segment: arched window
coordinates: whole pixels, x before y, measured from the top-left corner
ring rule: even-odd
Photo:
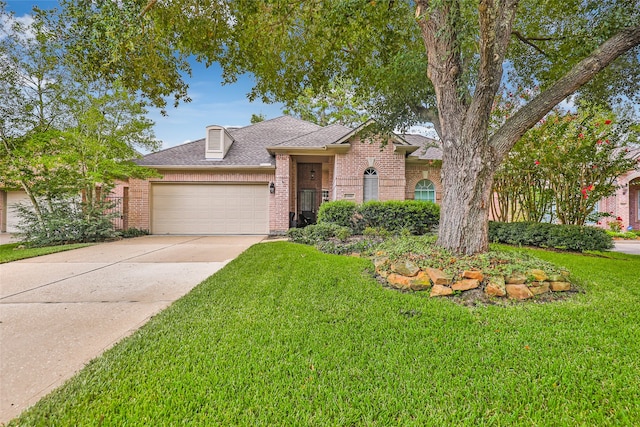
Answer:
[[[436,199],[436,195],[435,188],[434,184],[429,180],[423,179],[416,184],[415,191],[415,200],[424,201],[429,201],[435,203]]]
[[[373,168],[367,168],[364,172],[364,202],[374,200],[378,200],[378,176],[377,171]]]

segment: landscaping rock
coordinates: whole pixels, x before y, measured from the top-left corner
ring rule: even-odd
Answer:
[[[548,276],[543,270],[539,269],[532,269],[528,271],[528,274],[533,277],[534,281],[539,282],[543,282],[547,280],[548,280]]]
[[[406,276],[412,277],[417,275],[420,270],[418,266],[415,265],[412,261],[408,260],[401,260],[391,265],[391,270],[396,273]]]
[[[550,286],[552,291],[555,292],[559,292],[568,291],[571,289],[571,285],[569,282],[563,281],[553,281],[555,282],[550,282]]]
[[[485,288],[485,293],[489,296],[500,297],[504,297],[506,294],[506,290],[504,280],[502,276],[489,277],[489,282]]]
[[[480,283],[479,280],[475,279],[463,279],[453,284],[451,288],[454,291],[466,291],[472,289],[478,288]]]
[[[524,274],[520,273],[515,273],[510,276],[506,278],[506,284],[523,284],[526,282],[527,278]]]
[[[506,284],[506,291],[509,298],[514,299],[518,299],[520,300],[532,298],[533,294],[526,285],[522,284]]]
[[[409,289],[411,281],[411,278],[406,276],[400,275],[396,273],[390,273],[386,278],[389,285],[397,289]]]
[[[377,257],[373,259],[373,261],[375,268],[376,273],[382,277],[386,278],[387,277],[389,273],[386,268],[389,262],[389,258],[387,257]]]
[[[453,294],[453,290],[450,287],[442,285],[435,284],[432,288],[430,293],[430,297],[441,296],[448,296]]]
[[[480,270],[467,270],[463,272],[462,277],[466,279],[475,279],[481,282],[484,278],[483,272]]]
[[[559,274],[550,274],[547,280],[550,282],[562,282],[566,281],[564,277],[565,276],[563,276]]]
[[[538,295],[546,293],[550,291],[550,283],[545,281],[541,282],[534,282],[529,286],[529,290],[531,291],[533,295]]]
[[[429,277],[426,272],[420,271],[415,277],[411,278],[410,283],[410,288],[415,291],[419,291],[426,290],[431,288],[431,282]]]
[[[431,268],[427,268],[426,271],[434,285],[450,285],[452,282],[452,277],[449,275],[438,269]]]

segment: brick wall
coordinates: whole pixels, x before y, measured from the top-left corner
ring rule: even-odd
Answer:
[[[382,148],[378,140],[362,142],[358,136],[351,141],[351,148],[348,153],[336,155],[334,168],[335,176],[333,191],[336,200],[351,199],[358,203],[363,203],[364,171],[371,166],[378,172],[378,200],[404,200],[406,187],[405,168],[405,153],[393,152],[394,146],[391,142]],[[353,194],[353,198],[347,196]]]
[[[162,171],[163,178],[153,178],[149,180],[131,179],[129,183],[129,189],[128,196],[129,200],[128,223],[130,227],[150,230],[150,201],[151,183],[156,182],[180,182],[187,183],[210,182],[244,182],[267,183],[274,182],[276,186],[276,194],[269,194],[269,226],[271,231],[278,230],[285,221],[286,226],[283,230],[288,229],[288,220],[285,213],[284,221],[279,218],[277,196],[282,193],[282,188],[274,178],[274,171],[256,172],[227,172],[205,171]]]
[[[6,191],[4,190],[0,190],[0,232],[6,232]]]
[[[273,216],[270,216],[270,227],[271,233],[277,234],[286,232],[289,228],[289,212],[292,211],[291,206],[292,192],[296,192],[294,187],[293,189],[291,177],[295,176],[295,169],[292,164],[293,163],[290,155],[282,154],[276,154],[276,160],[275,183],[275,197],[270,203],[270,212],[273,205]]]
[[[640,197],[640,184],[635,184],[629,185],[629,210],[630,214],[629,223],[633,228],[635,230],[640,230],[640,221],[639,204],[638,200]]]
[[[613,195],[600,201],[598,206],[600,212],[608,213],[613,216],[610,218],[603,218],[598,225],[603,228],[608,229],[608,223],[618,217],[622,219],[623,232],[629,226],[636,230],[640,228],[640,221],[638,218],[638,191],[640,191],[640,183],[637,182],[640,177],[640,171],[632,171],[619,177],[618,182],[619,187]]]
[[[441,204],[443,189],[441,179],[441,167],[432,164],[430,165],[408,165],[406,169],[406,188],[405,197],[407,200],[411,200],[415,198],[415,187],[418,182],[424,179],[428,179],[434,184],[436,195],[436,203]]]

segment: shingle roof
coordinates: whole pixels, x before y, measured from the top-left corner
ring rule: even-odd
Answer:
[[[323,147],[329,144],[331,144],[338,140],[345,135],[352,131],[352,129],[339,124],[334,124],[319,129],[313,132],[288,140],[276,144],[272,144],[272,146],[288,147]]]
[[[354,130],[338,124],[322,127],[315,124],[288,116],[282,116],[277,118],[261,122],[241,128],[227,128],[227,132],[233,137],[234,141],[224,159],[219,160],[205,159],[205,138],[149,154],[135,161],[140,165],[159,167],[182,167],[243,166],[251,167],[269,165],[275,165],[275,158],[267,151],[267,147],[323,147],[340,140]],[[409,157],[425,160],[442,159],[441,151],[437,142],[421,135],[407,134],[401,136],[409,143],[423,148],[417,150]]]
[[[409,157],[424,160],[442,160],[442,149],[439,141],[417,134],[403,134],[401,135],[409,144],[422,147],[412,153],[411,153]]]
[[[192,166],[196,167],[217,166],[255,166],[267,164],[275,165],[275,159],[267,152],[266,147],[310,133],[324,128],[314,124],[288,116],[282,116],[277,118],[261,122],[241,128],[230,128],[226,131],[234,138],[234,142],[231,146],[224,159],[220,160],[205,159],[205,138],[149,154],[135,162],[140,165],[153,166]]]

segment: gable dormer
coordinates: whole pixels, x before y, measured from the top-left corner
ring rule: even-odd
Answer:
[[[230,135],[224,127],[215,125],[207,126],[206,133],[206,138],[205,159],[220,160],[224,158],[234,141],[233,137]]]

